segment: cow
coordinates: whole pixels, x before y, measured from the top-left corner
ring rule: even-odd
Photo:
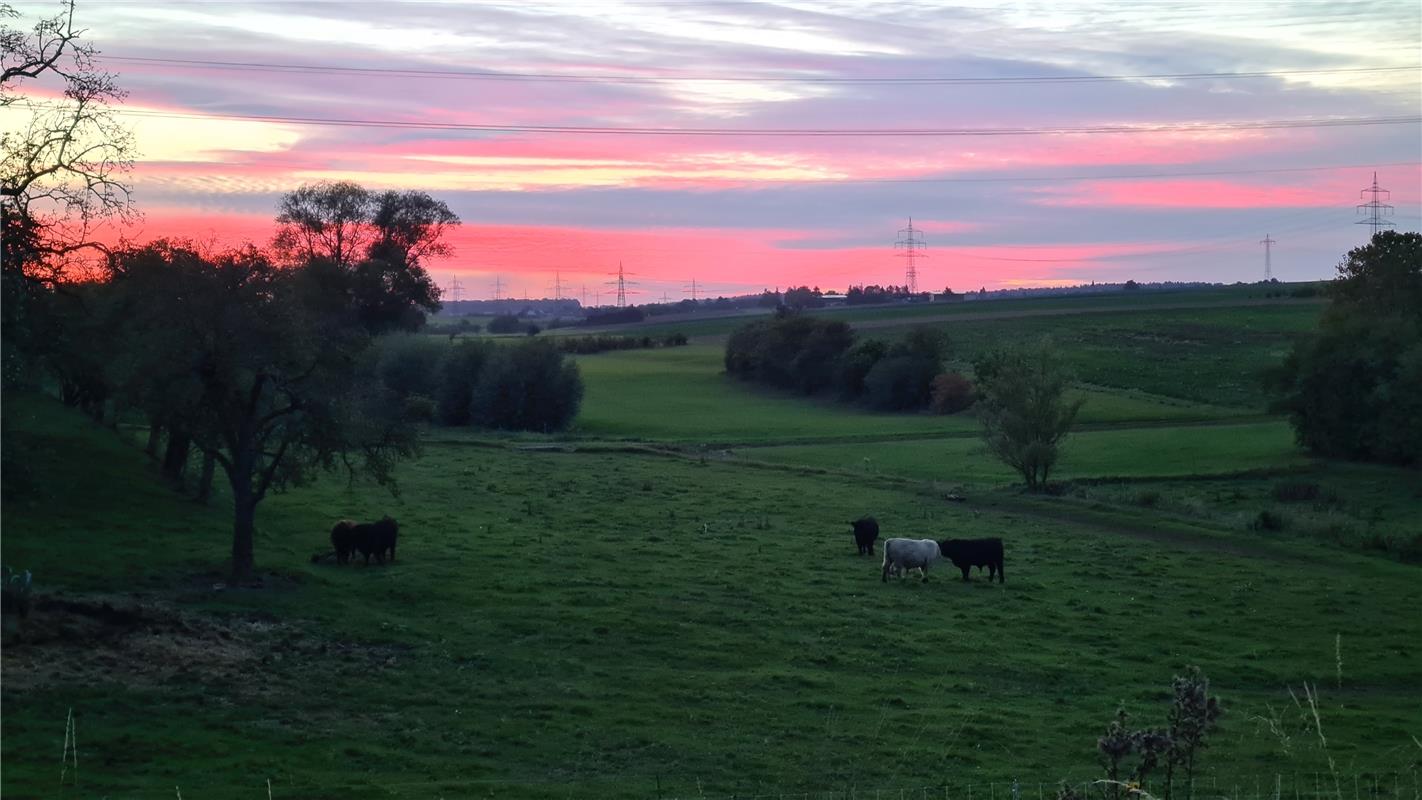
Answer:
[[[881,580],[886,582],[891,571],[901,577],[910,569],[919,569],[923,581],[927,581],[927,570],[930,565],[942,558],[938,542],[931,539],[918,540],[902,538],[892,538],[885,541]]]
[[[981,538],[979,539],[946,539],[938,543],[943,557],[949,560],[962,571],[963,581],[968,581],[971,568],[976,566],[980,569],[986,565],[989,569],[989,583],[996,576],[1000,584],[1005,582],[1003,541],[999,538]]]
[[[879,527],[877,522],[873,517],[867,516],[849,523],[853,528],[853,533],[860,557],[865,554],[874,555],[874,542],[879,538]]]
[[[368,566],[371,555],[375,555],[378,563],[385,563],[384,553],[388,550],[392,563],[395,559],[395,550],[398,537],[398,523],[391,517],[385,516],[379,522],[355,525],[352,530],[355,538],[355,545],[364,557],[364,563]]]
[[[330,534],[331,542],[336,554],[337,563],[345,565],[355,553],[357,544],[354,530],[358,524],[351,520],[340,520],[333,527]]]

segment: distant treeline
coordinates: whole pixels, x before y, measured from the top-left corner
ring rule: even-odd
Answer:
[[[562,352],[583,355],[619,350],[646,349],[683,346],[688,343],[688,337],[682,333],[674,333],[665,337],[592,335],[561,337],[550,339]]]
[[[930,408],[939,413],[954,413],[971,405],[974,392],[971,382],[957,373],[944,373],[942,365],[950,353],[950,342],[940,331],[926,327],[914,328],[896,342],[871,339],[856,343],[854,331],[846,322],[784,312],[770,319],[754,321],[736,330],[727,341],[724,364],[728,375],[804,394],[833,393],[846,401],[857,401],[879,410],[906,410]]]
[[[490,428],[550,432],[566,428],[577,414],[585,389],[579,370],[552,341],[532,339],[503,345],[487,341],[464,341],[452,345],[431,337],[407,336],[386,338],[380,345],[378,373],[383,385],[403,399],[408,417],[448,426],[476,425]]]

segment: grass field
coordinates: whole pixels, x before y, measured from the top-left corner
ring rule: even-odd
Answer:
[[[1316,461],[1297,448],[1284,422],[1260,417],[1243,393],[1205,404],[1194,388],[1147,391],[1155,365],[1193,346],[1172,333],[1159,350],[1104,347],[1082,364],[1122,359],[1117,383],[1091,378],[1081,430],[1068,440],[1058,475],[1072,482],[1061,497],[1023,497],[1009,472],[984,452],[971,415],[880,414],[753,388],[724,378],[715,345],[582,356],[588,397],[568,441],[433,429],[420,458],[399,467],[400,495],[335,478],[268,500],[259,511],[257,552],[262,588],[218,589],[231,529],[222,501],[200,507],[160,481],[129,432],[106,431],[40,397],[6,400],[6,443],[34,455],[6,483],[24,490],[5,499],[3,563],[33,570],[42,603],[25,623],[5,618],[2,796],[235,798],[272,797],[748,797],[833,792],[888,798],[908,788],[993,798],[1015,779],[1027,790],[1098,776],[1094,741],[1119,704],[1141,724],[1162,724],[1171,676],[1190,663],[1204,667],[1228,712],[1205,757],[1201,800],[1254,784],[1344,776],[1401,773],[1402,789],[1415,785],[1422,732],[1422,573],[1391,543],[1421,541],[1422,485],[1415,472]],[[929,582],[880,582],[877,561],[856,557],[846,520],[873,513],[888,536],[1002,536],[1007,543],[1007,584],[937,572]],[[1223,331],[1240,322],[1235,351],[1218,336],[1199,348],[1228,355],[1192,385],[1218,387],[1297,324],[1296,311],[1267,307],[1189,311],[1195,324]],[[311,563],[334,519],[386,514],[402,522],[397,564],[348,567]],[[1069,348],[1133,324],[1158,333],[1187,312],[1112,312],[1057,319]],[[57,757],[69,708],[77,714],[81,784],[61,790]],[[1301,503],[1275,496],[1282,482],[1317,483],[1317,497]],[[1038,319],[1025,317],[974,335],[1036,335]],[[1250,530],[1246,523],[1263,508],[1289,517],[1282,530]],[[1305,682],[1321,696],[1317,720],[1299,703]]]

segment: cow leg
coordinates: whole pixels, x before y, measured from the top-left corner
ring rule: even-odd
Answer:
[[[1003,563],[999,562],[997,566],[997,572],[998,582],[1001,584],[1005,582],[1005,572]]]
[[[887,582],[888,577],[890,570],[890,564],[886,561],[882,566],[881,582]]]
[[[970,580],[970,576],[971,566],[965,566],[961,568],[962,575],[962,579],[966,582]]]
[[[392,563],[395,561],[395,546],[392,542],[390,549],[390,559]]]

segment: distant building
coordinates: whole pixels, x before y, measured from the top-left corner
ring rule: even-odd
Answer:
[[[833,306],[844,305],[847,300],[846,295],[838,292],[825,292],[819,296],[826,306]]]

